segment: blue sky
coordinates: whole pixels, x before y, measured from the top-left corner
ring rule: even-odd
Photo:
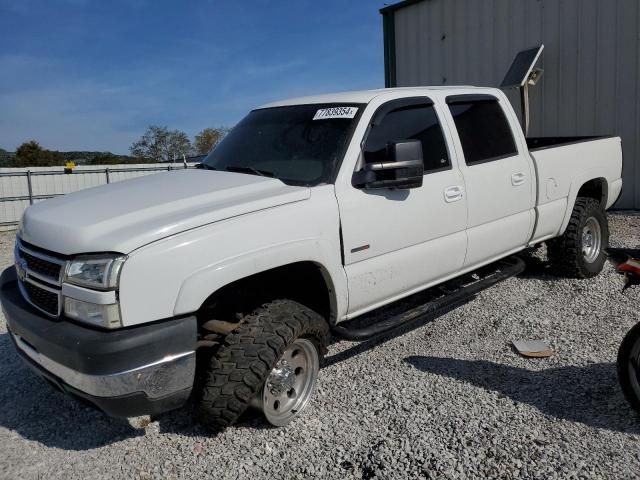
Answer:
[[[206,126],[234,125],[250,108],[275,99],[318,93],[384,87],[382,35],[382,21],[378,9],[384,5],[383,1],[351,0],[245,1],[217,0],[0,0],[0,147],[12,152],[21,142],[34,138],[46,148],[60,150],[94,150],[128,154],[128,147],[151,123],[183,130],[192,136]]]

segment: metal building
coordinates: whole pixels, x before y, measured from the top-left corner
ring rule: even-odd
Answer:
[[[545,47],[538,65],[545,70],[542,78],[531,90],[531,136],[576,136],[616,134],[622,137],[624,157],[624,189],[616,208],[640,208],[640,0],[408,0],[382,9],[384,27],[385,81],[387,86],[402,86],[456,84],[496,86],[500,84],[517,52],[541,44]],[[517,112],[520,104],[516,91],[508,94]]]

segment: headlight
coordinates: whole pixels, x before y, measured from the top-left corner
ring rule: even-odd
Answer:
[[[120,315],[119,304],[105,304],[105,305],[86,302],[72,298],[65,297],[64,302],[64,310],[67,317],[86,323],[105,328],[118,328],[122,326]]]
[[[108,289],[117,287],[120,269],[126,258],[127,257],[86,257],[74,259],[70,261],[67,269],[66,278],[66,282],[91,288]]]

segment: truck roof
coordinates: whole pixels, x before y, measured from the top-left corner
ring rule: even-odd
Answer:
[[[272,102],[262,105],[257,108],[265,108],[294,105],[330,103],[353,103],[364,104],[368,103],[374,98],[383,94],[403,94],[398,96],[417,95],[422,95],[437,91],[440,92],[448,90],[452,92],[457,92],[462,89],[467,90],[481,90],[485,91],[494,89],[483,87],[465,86],[461,85],[459,86],[436,86],[404,87],[388,88],[332,93],[286,99]]]

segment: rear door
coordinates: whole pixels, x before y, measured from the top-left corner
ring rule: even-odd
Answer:
[[[524,247],[531,236],[534,223],[535,194],[532,162],[527,149],[519,146],[507,116],[507,112],[513,116],[512,122],[516,120],[509,105],[506,112],[503,103],[508,100],[489,95],[467,94],[446,97],[448,107],[457,135],[457,145],[461,153],[460,167],[465,180],[468,205],[467,229],[468,245],[465,267],[486,263]]]
[[[422,186],[418,188],[366,190],[349,185],[336,188],[336,193],[340,210],[345,270],[347,275],[349,292],[349,315],[353,316],[419,289],[441,277],[457,272],[462,267],[466,246],[466,199],[463,193],[463,178],[452,160],[448,145],[448,131],[443,130],[439,115],[431,100],[424,96],[390,101],[381,105],[374,113],[362,145],[359,170],[365,162],[381,162],[388,143],[416,139],[422,142],[425,173]]]

